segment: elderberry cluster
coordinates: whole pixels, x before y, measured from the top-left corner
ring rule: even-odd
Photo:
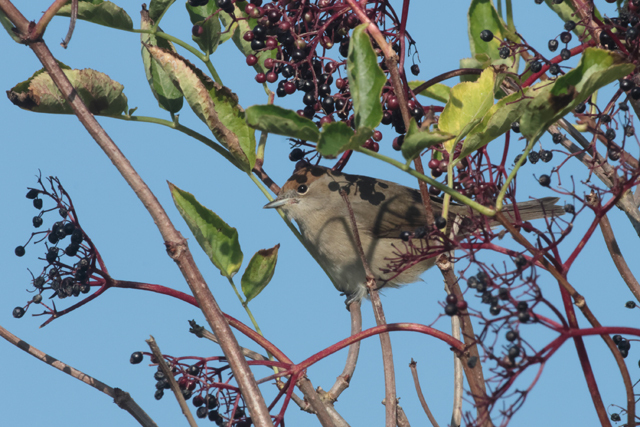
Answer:
[[[474,289],[478,293],[482,303],[490,306],[489,311],[491,315],[496,316],[500,314],[503,308],[507,308],[507,305],[513,305],[515,309],[515,313],[520,323],[526,323],[531,320],[531,316],[529,312],[529,304],[525,301],[512,301],[509,288],[505,287],[499,287],[495,284],[490,276],[484,271],[480,271],[474,276],[470,277],[467,281],[467,285],[470,289]],[[514,262],[517,268],[521,271],[526,267],[528,263],[525,257],[521,255],[515,258]],[[496,291],[494,296],[493,291]]]
[[[45,291],[52,291],[50,299],[56,297],[63,299],[69,297],[76,297],[90,292],[90,285],[89,281],[94,269],[96,256],[92,245],[86,242],[87,237],[78,223],[70,199],[57,178],[53,177],[48,177],[49,188],[46,188],[41,178],[37,179],[41,188],[31,188],[25,196],[32,201],[34,207],[40,212],[32,218],[32,226],[37,229],[41,228],[46,214],[55,212],[59,215],[58,221],[53,222],[49,229],[33,232],[27,243],[16,247],[15,254],[20,257],[24,256],[26,252],[26,246],[35,238],[34,244],[44,243],[45,249],[43,260],[46,264],[38,275],[32,277],[32,284],[37,294],[23,307],[16,307],[13,311],[13,316],[19,318],[24,315],[30,304],[41,304]],[[43,199],[51,199],[54,203],[54,207],[43,209]]]
[[[256,73],[255,80],[262,84],[270,83],[277,84],[275,92],[279,98],[299,93],[304,107],[297,111],[299,115],[311,119],[318,119],[317,126],[339,120],[353,127],[352,102],[346,70],[346,59],[349,51],[350,33],[361,21],[344,0],[311,0],[273,1],[251,0],[244,8],[244,12],[255,25],[243,35],[243,39],[250,43],[253,52],[246,57],[246,64],[253,67],[261,61],[268,71]],[[366,9],[367,18],[378,24],[397,54],[402,54],[404,47],[400,40],[407,39],[411,47],[414,43],[406,33],[401,34],[397,16],[389,2],[371,2]],[[400,111],[398,100],[391,85],[387,84],[383,89],[382,100],[384,108],[383,125],[392,125],[398,134],[404,134],[406,130]],[[415,98],[408,101],[409,110],[419,123],[426,112]],[[382,135],[381,131],[375,131],[374,136],[365,142],[364,147],[377,152]],[[290,159],[297,162],[315,150],[305,151],[293,149]],[[386,72],[386,67],[381,50],[373,43],[381,59],[380,66]],[[410,67],[412,74],[416,75],[421,71],[416,63]],[[394,144],[394,148],[400,149],[401,142]]]
[[[224,358],[215,357],[199,359],[196,363],[189,365],[182,362],[185,358],[176,358],[169,356],[163,356],[185,400],[190,400],[196,409],[196,416],[202,419],[207,418],[218,426],[229,425],[236,427],[249,427],[252,419],[246,416],[245,408],[238,390],[223,381],[221,373],[225,368],[220,369],[209,366],[208,362],[215,361],[222,362]],[[165,390],[171,389],[171,382],[159,365],[153,376],[156,390],[154,396],[156,400],[161,400],[164,396]],[[142,362],[145,355],[150,356],[151,363],[159,363],[153,354],[136,351],[130,357],[130,364],[138,364]]]

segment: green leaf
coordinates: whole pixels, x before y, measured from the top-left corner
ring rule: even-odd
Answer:
[[[22,41],[13,31],[14,26],[13,24],[5,14],[0,9],[0,22],[10,36],[14,41],[18,43],[22,43]]]
[[[183,105],[183,96],[181,92],[173,83],[171,76],[155,61],[151,57],[145,45],[157,46],[170,51],[176,52],[173,44],[169,41],[151,34],[141,33],[141,53],[144,67],[149,86],[160,107],[174,114],[180,111]],[[150,12],[143,10],[141,12],[141,29],[145,30],[151,28],[153,22],[150,18]]]
[[[316,124],[311,120],[300,116],[294,111],[273,105],[256,105],[248,108],[246,112],[246,118],[247,124],[251,127],[262,131],[313,142],[318,142],[320,132],[319,131]]]
[[[194,112],[209,128],[218,141],[235,157],[244,165],[246,171],[251,171],[255,162],[255,132],[246,125],[244,110],[238,105],[236,96],[228,89],[216,84],[200,70],[183,57],[171,51],[154,46],[146,45],[151,57],[158,62],[174,83],[180,90]]]
[[[219,15],[225,13],[221,11],[215,15],[212,14],[218,10],[217,1],[209,1],[206,5],[194,7],[186,3],[186,6],[192,25],[200,25],[203,29],[203,34],[199,37],[192,36],[192,38],[206,55],[209,55],[215,51],[220,41],[221,31],[222,33]]]
[[[67,66],[63,71],[91,113],[95,115],[112,116],[118,116],[127,111],[127,99],[123,92],[124,87],[119,83],[110,79],[106,74],[91,69],[77,70],[70,70]],[[19,107],[26,110],[43,113],[62,114],[74,114],[72,109],[56,86],[48,73],[43,69],[38,71],[29,79],[24,82],[19,83],[7,93],[10,100]]]
[[[440,117],[438,125],[439,131],[446,134],[456,135],[458,140],[464,137],[466,133],[470,130],[468,126],[471,123],[482,118],[493,104],[496,74],[493,68],[487,68],[482,73],[477,82],[462,82],[453,87],[450,92],[450,98],[445,107]]]
[[[554,84],[545,86],[539,90],[524,112],[520,122],[522,134],[531,141],[537,140],[544,131],[553,123],[564,116],[585,100],[598,89],[627,75],[634,70],[634,65],[625,62],[624,58],[617,53],[595,48],[586,48],[577,67],[562,76],[557,78]]]
[[[159,18],[165,13],[165,10],[169,8],[176,0],[151,0],[149,4],[149,16],[151,20],[155,23],[157,23]]]
[[[380,100],[382,89],[387,80],[386,76],[377,63],[377,57],[366,30],[367,24],[362,24],[354,29],[349,45],[347,64],[347,71],[349,82],[349,86],[353,102],[355,122],[355,128],[366,127],[374,129],[380,124],[383,114],[382,106]]]
[[[230,278],[238,271],[242,263],[243,255],[239,243],[237,230],[227,224],[213,212],[200,204],[193,195],[169,183],[171,193],[176,206],[203,250],[208,255],[212,262],[220,271],[223,276]]]
[[[449,86],[439,83],[433,85],[417,94],[420,95],[425,96],[443,103],[445,103],[449,100],[449,96],[451,88]],[[426,82],[423,81],[412,81],[408,82],[410,89],[414,90],[422,84]]]
[[[133,24],[129,15],[121,8],[109,1],[93,0],[79,0],[78,7],[78,19],[85,20],[100,25],[128,31],[133,29]],[[70,3],[59,9],[57,15],[62,16],[70,16],[71,12],[71,5]]]
[[[241,282],[242,290],[246,298],[246,304],[260,294],[264,288],[268,285],[273,276],[277,260],[278,252],[280,245],[278,244],[272,248],[259,250],[251,259],[242,277]]]
[[[464,142],[459,158],[461,159],[484,146],[510,129],[511,124],[518,120],[530,102],[529,98],[522,98],[522,93],[514,93],[502,99],[492,107],[485,115],[481,123],[469,132]],[[533,88],[525,88],[525,95],[532,93]]]
[[[432,132],[428,130],[420,130],[414,118],[412,118],[402,146],[402,153],[406,160],[411,160],[417,157],[421,152],[423,150],[437,144],[453,139],[455,135],[442,132],[437,130]]]
[[[345,122],[333,122],[324,125],[321,129],[319,139],[317,146],[317,151],[324,156],[328,158],[333,158],[346,149],[355,133]]]
[[[248,160],[250,169],[254,168],[256,157],[256,146],[255,131],[246,124],[246,113],[239,104],[237,95],[228,88],[214,83],[209,89],[209,93],[212,99],[220,121],[224,126],[236,136],[242,151]],[[225,136],[230,137],[230,135],[225,134]]]
[[[468,32],[471,52],[473,56],[482,53],[487,54],[492,59],[501,59],[499,55],[500,41],[504,39],[509,32],[505,24],[499,16],[491,0],[472,0],[468,12]],[[490,30],[494,35],[494,39],[489,42],[486,42],[480,39],[480,33],[484,30]]]
[[[221,25],[217,16],[213,16],[208,19],[195,23],[204,29],[202,35],[198,37],[192,35],[192,38],[198,45],[205,55],[210,56],[217,48],[219,43],[221,32]]]
[[[594,48],[588,48],[584,52],[580,62],[577,67],[558,79],[552,84],[546,81],[525,89],[523,94],[515,93],[502,99],[485,114],[481,123],[470,132],[464,142],[460,158],[464,157],[487,144],[507,131],[513,121],[519,121],[522,135],[530,141],[536,141],[547,128],[572,110],[600,88],[629,74],[633,69],[633,65],[624,63],[624,59],[616,53]]]

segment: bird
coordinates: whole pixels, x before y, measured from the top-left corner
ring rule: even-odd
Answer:
[[[307,247],[331,278],[336,288],[345,295],[347,304],[368,297],[367,278],[354,235],[349,209],[341,193],[346,194],[353,214],[362,248],[378,287],[396,287],[418,281],[421,274],[434,265],[437,257],[427,255],[430,248],[444,248],[441,240],[427,236],[427,221],[420,191],[399,184],[370,177],[343,173],[320,166],[307,164],[297,169],[282,187],[274,200],[263,208],[280,208],[288,218],[296,222]],[[517,204],[518,217],[523,221],[546,217],[555,217],[564,214],[564,207],[555,204],[559,198],[547,197]],[[458,236],[469,234],[485,220],[483,216],[473,212],[466,205],[450,204],[447,224],[458,223]],[[435,217],[442,214],[443,199],[431,195],[431,206]],[[515,219],[514,205],[505,205],[503,211],[508,218]],[[489,227],[498,226],[497,222],[489,223]]]

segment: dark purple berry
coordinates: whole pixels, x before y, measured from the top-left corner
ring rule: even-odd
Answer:
[[[481,31],[480,36],[481,40],[487,42],[493,40],[494,36],[492,32],[490,30],[486,29],[486,30]]]
[[[551,180],[549,176],[550,175],[541,175],[538,180],[538,181],[541,186],[548,187],[550,186]]]
[[[415,76],[417,76],[420,72],[420,68],[418,64],[413,64],[410,69],[412,74]]]
[[[553,39],[551,40],[549,40],[548,45],[549,50],[552,52],[556,51],[559,45],[559,43],[557,40]]]
[[[17,246],[14,251],[16,256],[21,257],[25,255],[25,248],[22,246]]]

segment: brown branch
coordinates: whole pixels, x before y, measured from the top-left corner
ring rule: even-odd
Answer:
[[[464,75],[478,75],[482,73],[483,69],[465,68],[463,69],[458,69],[446,72],[427,81],[412,90],[416,95],[434,85],[443,81],[456,77]]]
[[[74,31],[77,19],[78,11],[78,0],[72,0],[71,7],[70,22],[68,32],[65,38],[61,44],[62,47],[66,49],[70,41]]]
[[[313,409],[320,423],[324,427],[336,427],[330,414],[308,378],[304,375],[297,380],[297,385]]]
[[[414,383],[418,397],[423,408],[433,427],[440,427],[430,410],[422,392],[417,371],[417,363],[412,359],[410,364],[409,364],[414,382]]]
[[[606,244],[612,259],[621,276],[638,302],[640,302],[640,285],[629,268],[621,252],[615,237],[609,220],[605,213],[600,220],[600,227]]]
[[[29,36],[34,40],[39,40],[43,36],[46,29],[50,22],[61,8],[68,3],[69,0],[55,0],[47,10],[45,11],[33,30],[33,33]]]
[[[129,394],[118,388],[113,388],[90,376],[70,366],[30,345],[0,326],[0,336],[20,349],[43,362],[83,382],[101,392],[113,398],[117,405],[131,414],[139,424],[145,427],[157,427],[156,423],[150,418],[143,409],[139,407]]]
[[[395,427],[397,423],[397,403],[393,357],[389,334],[385,332],[380,334],[380,339],[382,351],[385,382],[385,392],[386,412],[385,423],[386,427]],[[387,323],[377,289],[376,282],[363,250],[355,217],[346,192],[340,188],[340,193],[347,207],[354,239],[355,243],[367,277],[367,286],[371,300],[375,318],[378,326],[386,325]]]
[[[145,340],[149,346],[161,370],[164,374],[166,379],[169,381],[171,390],[173,391],[181,409],[191,427],[198,427],[196,422],[187,404],[180,388],[175,378],[171,369],[167,364],[153,336],[151,335],[149,339]]]
[[[179,267],[209,324],[220,341],[221,347],[229,363],[256,426],[265,427],[273,425],[267,406],[238,343],[205,281],[197,267],[188,248],[187,242],[175,228],[160,203],[126,158],[89,111],[80,98],[44,42],[29,39],[29,23],[20,15],[13,13],[15,8],[9,7],[10,0],[0,0],[0,8],[15,26],[17,31],[37,56],[83,125],[116,167],[149,212],[163,237],[169,255]]]
[[[342,374],[338,376],[336,381],[332,387],[327,393],[327,397],[333,402],[337,400],[341,393],[348,388],[357,364],[357,363],[361,341],[357,341],[349,346],[348,354]],[[362,332],[361,301],[353,301],[349,306],[349,310],[351,317],[351,336]]]
[[[501,212],[497,212],[495,217],[510,233],[517,242],[522,245],[535,257],[540,261],[543,265],[553,276],[564,290],[570,295],[573,300],[575,305],[579,308],[589,323],[594,327],[601,327],[600,323],[590,310],[585,300],[557,269],[517,230]],[[609,348],[616,361],[624,382],[627,400],[627,412],[629,425],[633,425],[635,417],[635,402],[633,386],[625,363],[616,345],[608,334],[600,335]],[[602,425],[610,425],[607,414],[600,396],[598,392],[590,387],[593,402]],[[588,382],[590,378],[586,378]]]

